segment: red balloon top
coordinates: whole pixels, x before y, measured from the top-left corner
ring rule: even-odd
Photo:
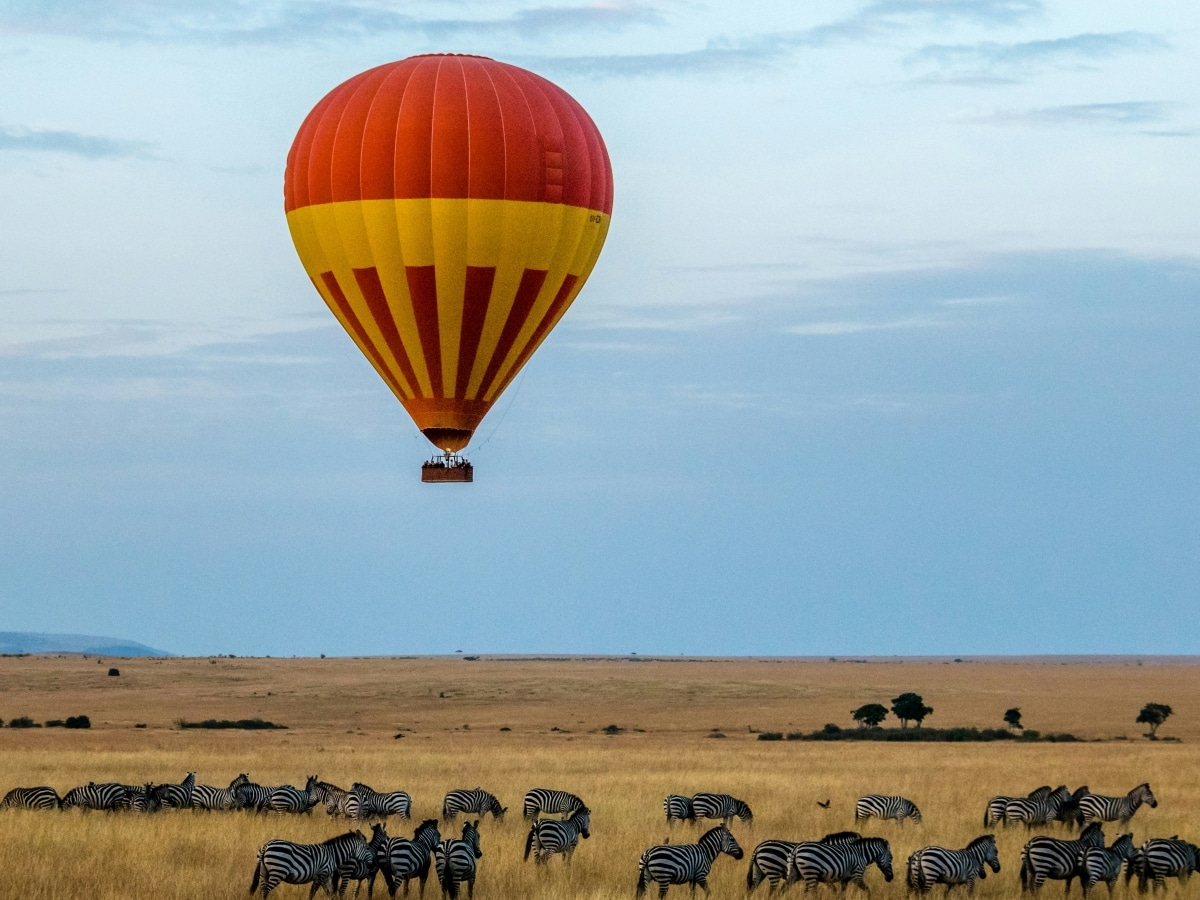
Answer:
[[[350,200],[439,198],[504,199],[558,203],[611,213],[613,200],[612,168],[603,140],[588,114],[570,95],[549,81],[526,70],[481,56],[421,55],[376,67],[349,79],[326,95],[306,117],[289,151],[284,186],[286,211],[323,203]]]

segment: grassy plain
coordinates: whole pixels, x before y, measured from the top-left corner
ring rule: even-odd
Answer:
[[[48,719],[87,713],[93,730],[0,730],[0,788],[47,783],[62,791],[90,780],[175,782],[191,769],[206,783],[224,784],[240,771],[263,783],[302,783],[308,773],[345,785],[355,780],[411,792],[416,820],[392,832],[409,834],[417,819],[436,814],[447,788],[486,786],[511,807],[504,823],[484,822],[479,898],[632,897],[639,852],[668,836],[660,801],[667,792],[728,791],[746,799],[756,812],[754,827],[733,826],[746,851],[766,837],[807,838],[853,826],[853,800],[868,791],[901,792],[922,807],[924,826],[873,825],[866,830],[891,839],[898,874],[908,853],[931,842],[959,847],[981,832],[982,807],[992,793],[1025,792],[1042,783],[1088,784],[1096,791],[1118,793],[1149,779],[1161,805],[1140,811],[1132,824],[1136,841],[1178,833],[1200,838],[1200,660],[902,661],[530,659],[460,658],[296,660],[233,659],[111,660],[29,657],[0,659],[0,716]],[[258,845],[270,837],[320,841],[347,827],[320,814],[295,818],[174,812],[149,816],[0,812],[0,896],[64,900],[138,897],[219,898],[246,897]],[[806,732],[831,721],[848,726],[850,708],[907,691],[918,691],[935,710],[927,725],[996,727],[1005,708],[1019,705],[1028,728],[1073,732],[1089,742],[1076,744],[822,744],[757,741],[750,729]],[[567,869],[557,859],[542,873],[520,860],[526,829],[520,819],[520,797],[535,785],[569,788],[593,808],[593,833]],[[1026,834],[1014,830],[998,835],[1004,870],[979,886],[983,898],[1019,896],[1016,859]],[[1183,742],[1144,742],[1132,719],[1146,701],[1169,703],[1178,711],[1161,730]],[[287,724],[288,731],[220,732],[177,729],[174,720],[254,718]],[[711,878],[714,898],[744,897],[746,863],[721,858]],[[873,869],[868,878],[876,897],[901,898],[902,876],[887,886]],[[676,825],[671,840],[686,841],[699,831]],[[1170,887],[1168,897],[1197,894],[1196,881],[1188,888]],[[305,897],[307,889],[284,886],[279,897]]]

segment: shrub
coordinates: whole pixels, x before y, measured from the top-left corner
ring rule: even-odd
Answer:
[[[615,735],[621,733],[624,729],[619,726],[615,724],[610,724],[603,729],[604,733],[611,735]]]
[[[758,733],[757,740],[762,741],[782,741],[784,736],[782,732],[764,732],[766,731]]]
[[[282,729],[286,730],[287,726],[276,724],[260,718],[252,719],[230,720],[221,720],[209,719],[198,722],[192,722],[181,719],[176,722],[180,729],[226,729],[263,730]]]
[[[64,727],[74,729],[89,729],[91,726],[90,718],[86,715],[67,717]]]
[[[12,719],[9,723],[9,728],[28,728],[43,727],[27,716],[22,716]]]
[[[115,668],[109,668],[107,675],[114,677],[121,675],[119,669]]]
[[[46,728],[60,727],[64,727],[65,724],[63,720],[59,719],[51,719],[53,720],[48,720],[44,723]]]

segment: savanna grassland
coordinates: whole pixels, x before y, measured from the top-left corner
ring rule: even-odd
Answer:
[[[487,898],[633,897],[638,855],[653,842],[691,840],[698,829],[664,823],[661,800],[667,792],[726,791],[746,799],[756,812],[753,829],[735,822],[733,831],[747,853],[767,836],[802,840],[853,826],[853,799],[865,792],[904,793],[925,814],[923,826],[872,823],[864,830],[890,838],[898,878],[888,886],[873,868],[866,878],[877,898],[903,896],[903,858],[929,842],[958,847],[980,833],[983,804],[994,793],[1024,793],[1042,783],[1088,784],[1096,792],[1123,793],[1140,781],[1150,781],[1160,806],[1139,811],[1132,823],[1135,840],[1177,834],[1200,839],[1200,660],[881,660],[873,661],[625,659],[120,659],[23,657],[0,659],[0,717],[44,720],[86,713],[93,729],[0,729],[0,794],[17,785],[49,784],[60,791],[91,780],[178,782],[190,770],[204,783],[223,785],[241,771],[263,784],[302,783],[309,773],[345,786],[356,780],[412,794],[415,821],[388,827],[409,836],[416,821],[436,814],[447,788],[485,786],[511,808],[505,822],[484,821],[477,896]],[[258,845],[272,837],[319,841],[348,827],[321,812],[299,817],[167,811],[155,815],[3,812],[0,818],[0,897],[104,900],[131,897],[246,897]],[[1005,708],[1020,706],[1026,727],[1088,739],[1077,744],[916,744],[761,742],[751,730],[810,731],[832,721],[848,728],[851,708],[913,690],[935,709],[926,725],[998,727]],[[592,832],[569,868],[556,859],[541,873],[521,859],[526,831],[520,817],[520,798],[533,785],[565,788],[581,795],[593,809]],[[998,833],[1003,871],[980,884],[980,897],[1018,896],[1017,857],[1026,834],[1012,829]],[[181,731],[176,720],[256,718],[286,724],[287,731]],[[1168,703],[1176,711],[1159,732],[1181,742],[1145,742],[1133,720],[1144,702]],[[713,897],[745,897],[746,862],[720,858],[711,878]],[[1197,882],[1169,887],[1168,897],[1197,895]],[[307,889],[284,885],[277,897],[307,897]]]

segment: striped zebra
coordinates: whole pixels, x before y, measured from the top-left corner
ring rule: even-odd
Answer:
[[[663,802],[667,823],[672,826],[675,821],[684,821],[695,822],[696,818],[691,798],[686,796],[672,794],[665,797]]]
[[[968,894],[974,894],[976,879],[986,878],[986,866],[998,873],[1001,869],[994,835],[988,834],[975,839],[961,850],[952,850],[937,846],[931,846],[920,849],[909,857],[907,872],[907,882],[909,890],[924,894],[929,892],[935,884],[946,884],[948,891],[951,886],[966,884]]]
[[[892,856],[888,842],[882,838],[873,837],[844,842],[801,842],[788,858],[786,879],[788,886],[803,879],[806,892],[813,889],[820,883],[838,883],[843,889],[852,882],[861,889],[869,891],[864,882],[866,869],[874,863],[888,882],[893,880]]]
[[[1063,803],[1059,810],[1056,818],[1070,830],[1085,825],[1080,807],[1080,800],[1090,792],[1088,787],[1084,785],[1076,789]]]
[[[769,882],[768,892],[772,893],[781,881],[786,883],[788,859],[799,843],[774,839],[769,839],[758,844],[752,853],[747,874],[747,891],[754,891],[765,879]],[[837,832],[821,838],[821,843],[846,843],[861,839],[862,835],[857,832]]]
[[[59,809],[62,801],[54,789],[47,786],[38,786],[34,787],[20,787],[10,790],[0,802],[0,808],[39,809]]]
[[[564,818],[568,818],[580,809],[586,809],[586,806],[578,796],[565,791],[540,788],[535,788],[526,793],[523,803],[523,819],[534,819],[540,813],[562,813]]]
[[[272,790],[261,807],[265,811],[281,813],[310,813],[316,802],[315,777],[310,776],[304,790],[287,785],[277,787]]]
[[[79,808],[85,810],[102,810],[111,811],[117,808],[118,804],[123,801],[128,791],[125,785],[113,783],[99,783],[89,782],[88,785],[73,788],[64,795],[61,802],[61,809]]]
[[[527,861],[532,850],[536,864],[545,864],[553,854],[562,853],[565,862],[569,863],[581,837],[585,839],[589,838],[590,810],[585,806],[576,810],[566,820],[552,819],[534,819],[526,841],[524,859]]]
[[[478,827],[479,820],[464,823],[462,839],[446,839],[437,844],[434,849],[434,858],[437,875],[444,895],[448,895],[451,900],[456,900],[459,887],[464,881],[467,885],[469,898],[473,898],[473,887],[476,879],[477,869],[476,860],[482,857]]]
[[[726,828],[730,825],[734,816],[748,824],[752,824],[753,815],[751,809],[744,801],[727,794],[705,793],[697,793],[691,798],[694,815],[696,819],[719,819]]]
[[[136,812],[153,812],[161,809],[155,786],[151,782],[143,785],[125,785],[126,792],[124,797],[118,800],[114,806],[114,810],[126,810]]]
[[[472,790],[462,789],[450,790],[443,799],[442,818],[447,821],[452,820],[460,813],[475,813],[481,816],[491,813],[496,821],[502,820],[506,810],[494,795],[478,787]]]
[[[367,892],[368,900],[372,897],[375,878],[379,870],[379,858],[389,839],[383,825],[377,823],[372,826],[372,836],[369,841],[363,840],[350,844],[346,857],[339,863],[335,873],[335,887],[339,897],[344,897],[350,880],[357,882],[354,897],[357,898],[363,881],[367,881]]]
[[[1023,822],[1027,828],[1044,825],[1057,819],[1065,803],[1071,799],[1071,794],[1065,785],[1061,785],[1048,795],[1010,800],[1005,809],[1005,822]]]
[[[1192,873],[1200,869],[1200,847],[1176,837],[1167,839],[1149,839],[1138,850],[1128,866],[1126,874],[1126,884],[1135,873],[1139,883],[1139,891],[1145,892],[1151,882],[1155,891],[1165,888],[1165,878],[1174,877],[1185,883]]]
[[[301,844],[283,840],[270,840],[259,849],[254,875],[249,890],[252,894],[261,887],[263,900],[281,883],[298,884],[311,883],[310,900],[319,886],[332,895],[335,889],[336,871],[356,841],[366,841],[361,832],[352,831],[343,835],[339,835],[320,844]]]
[[[1121,827],[1125,827],[1143,803],[1152,808],[1157,808],[1157,801],[1152,792],[1148,783],[1142,783],[1134,788],[1124,797],[1113,797],[1088,793],[1079,798],[1078,804],[1082,823],[1119,821]]]
[[[855,810],[855,824],[873,817],[884,819],[893,819],[902,825],[907,818],[920,825],[922,820],[920,811],[914,803],[900,796],[871,794],[857,799]]]
[[[265,786],[252,782],[247,781],[234,789],[240,805],[238,808],[251,810],[261,813],[270,795],[278,788]]]
[[[154,803],[161,808],[183,809],[190,808],[192,794],[195,784],[195,772],[189,772],[181,783],[177,784],[170,783],[160,785],[154,788]]]
[[[1069,892],[1072,880],[1080,875],[1079,858],[1089,847],[1104,847],[1104,835],[1100,823],[1093,823],[1085,828],[1077,840],[1064,840],[1043,836],[1036,836],[1027,842],[1021,852],[1020,878],[1023,890],[1037,893],[1047,879],[1066,880],[1066,891]]]
[[[707,877],[714,862],[721,853],[726,853],[734,859],[740,859],[745,855],[727,826],[719,825],[704,833],[695,844],[659,845],[647,849],[640,857],[637,896],[642,896],[650,882],[658,884],[660,900],[665,896],[671,884],[690,884],[693,891],[698,884],[708,894]]]
[[[389,838],[380,854],[380,867],[388,888],[389,896],[394,898],[397,886],[403,885],[405,897],[408,893],[410,878],[419,877],[421,898],[429,872],[432,853],[441,840],[436,819],[428,819],[418,825],[411,840],[398,837]]]
[[[249,777],[245,774],[240,774],[225,788],[219,788],[211,785],[197,784],[193,787],[191,798],[191,805],[193,809],[214,811],[219,810],[232,810],[241,808],[241,803],[237,791],[242,785],[249,783]]]
[[[411,819],[411,796],[403,791],[379,792],[364,784],[356,782],[342,804],[343,815],[359,820],[379,817],[385,819],[390,815],[396,815],[403,819]]]
[[[1131,832],[1118,837],[1109,848],[1099,847],[1089,847],[1080,853],[1079,860],[1080,877],[1084,898],[1101,881],[1106,882],[1110,896],[1122,870],[1137,852],[1133,844]]]
[[[1010,796],[996,796],[989,799],[984,811],[983,828],[990,828],[997,824],[1008,824],[1005,814],[1007,803],[1012,800],[1017,800],[1022,798]],[[1046,784],[1028,793],[1027,798],[1035,798],[1041,796],[1048,796],[1052,789]]]
[[[318,803],[324,805],[329,816],[344,816],[344,803],[350,792],[336,785],[322,781],[317,780],[313,788]]]

